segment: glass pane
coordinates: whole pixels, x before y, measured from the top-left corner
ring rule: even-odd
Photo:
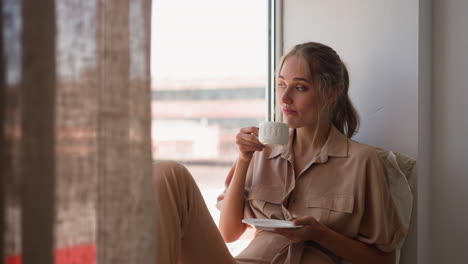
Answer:
[[[153,2],[152,43],[152,77],[153,159],[158,160],[176,160],[185,164],[191,172],[199,186],[216,223],[219,219],[219,212],[215,207],[217,195],[223,191],[225,178],[237,155],[235,136],[241,127],[253,126],[266,119],[267,103],[265,97],[267,81],[267,1],[227,1],[211,0],[189,1],[160,0]],[[246,246],[253,234],[253,230],[249,229],[240,240],[227,245],[235,256]]]

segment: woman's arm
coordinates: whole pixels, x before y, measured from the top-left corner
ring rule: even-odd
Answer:
[[[387,253],[382,251],[378,249],[374,246],[371,246],[357,240],[355,240],[336,232],[328,227],[324,226],[323,234],[319,238],[316,242],[346,260],[354,264],[374,263],[385,264],[395,264],[395,252]]]
[[[221,234],[225,242],[232,242],[237,240],[242,235],[246,228],[246,224],[242,223],[244,206],[244,198],[245,182],[248,168],[253,156],[253,152],[263,150],[264,146],[258,140],[258,128],[254,127],[250,127],[246,128],[242,128],[236,137],[236,141],[239,151],[239,158],[236,163],[234,172],[226,193],[221,209],[219,228]]]
[[[220,232],[225,242],[232,242],[237,240],[242,235],[246,228],[246,225],[242,223],[244,204],[244,199],[245,179],[250,161],[238,160],[236,163],[234,174],[232,179],[226,192],[222,207],[221,208],[219,227]]]
[[[312,217],[305,217],[294,220],[294,225],[304,225],[304,227],[297,229],[275,229],[276,232],[285,236],[295,243],[303,241],[312,240],[331,251],[336,255],[354,264],[376,263],[383,264],[395,264],[395,252],[386,253],[373,246],[371,246],[338,233],[317,221]]]

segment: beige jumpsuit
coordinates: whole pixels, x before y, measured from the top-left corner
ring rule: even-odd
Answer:
[[[303,216],[312,216],[330,228],[344,235],[370,245],[374,245],[384,251],[391,252],[406,235],[407,231],[400,222],[390,194],[383,164],[373,147],[358,143],[344,136],[333,126],[327,140],[319,155],[308,163],[299,174],[295,175],[292,147],[295,131],[291,131],[290,140],[287,145],[268,147],[261,152],[255,152],[247,173],[245,192],[244,218],[266,218],[290,220]],[[159,243],[158,252],[164,248],[166,256],[161,263],[173,263],[178,255],[187,256],[194,263],[286,263],[290,264],[309,263],[339,263],[341,259],[312,241],[295,244],[291,243],[284,237],[275,233],[264,231],[257,231],[254,238],[247,248],[234,259],[230,256],[191,176],[182,166],[174,163],[163,163],[155,165],[158,210],[157,233]],[[222,206],[223,193],[219,198]],[[231,173],[226,181],[229,185]]]

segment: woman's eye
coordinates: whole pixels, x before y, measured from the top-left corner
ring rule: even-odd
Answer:
[[[279,83],[278,86],[278,88],[285,88],[286,87],[285,84],[281,83]]]
[[[300,91],[304,91],[307,89],[303,86],[296,86],[296,90]]]

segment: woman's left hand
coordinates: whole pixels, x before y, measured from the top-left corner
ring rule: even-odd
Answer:
[[[320,238],[323,234],[326,228],[327,227],[320,223],[313,217],[311,216],[307,216],[298,218],[293,221],[293,225],[303,225],[303,227],[294,229],[280,228],[276,229],[273,231],[284,236],[294,243],[298,243],[310,240],[316,240]]]

